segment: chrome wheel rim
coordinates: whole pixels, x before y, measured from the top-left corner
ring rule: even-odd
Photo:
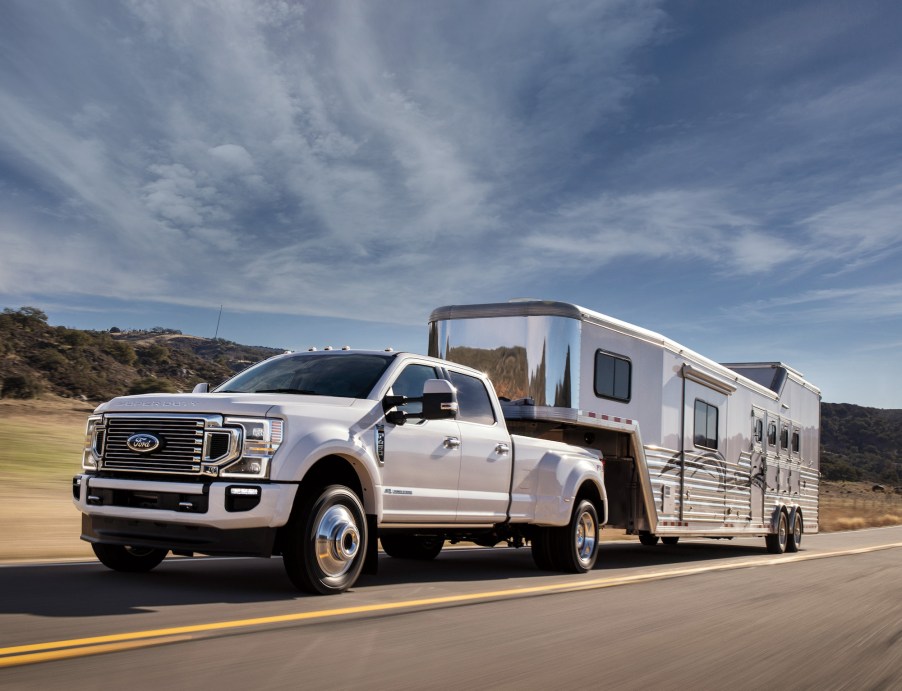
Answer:
[[[590,511],[583,511],[579,517],[576,528],[575,539],[575,544],[577,557],[582,564],[586,565],[590,563],[595,551],[597,542],[597,531],[596,522]]]
[[[795,522],[793,530],[793,534],[794,542],[796,547],[800,546],[801,543],[803,530],[802,529],[802,520],[800,516],[797,516]]]
[[[788,532],[787,527],[787,523],[785,515],[782,515],[779,524],[778,533],[779,541],[781,549],[785,549],[787,542]]]
[[[323,574],[328,577],[340,577],[349,571],[360,548],[360,532],[354,517],[350,510],[342,505],[332,505],[324,510],[317,522],[314,537],[316,563]]]

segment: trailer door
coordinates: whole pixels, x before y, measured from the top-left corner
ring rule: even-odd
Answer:
[[[692,524],[709,524],[703,527],[716,528],[722,526],[726,515],[727,491],[727,469],[721,447],[725,447],[726,395],[692,382],[686,382],[686,412],[687,433],[684,438],[683,495],[684,503],[683,519]]]

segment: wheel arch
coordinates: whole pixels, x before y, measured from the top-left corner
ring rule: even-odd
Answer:
[[[329,454],[315,461],[306,472],[300,482],[297,497],[319,490],[331,484],[338,484],[346,486],[357,494],[361,501],[367,514],[377,514],[375,486],[363,463],[357,458],[340,454]]]
[[[785,504],[780,503],[776,505],[772,512],[769,522],[768,531],[771,534],[776,534],[779,529],[779,523],[781,515],[786,515],[787,522],[787,526],[790,527],[790,514]]]
[[[586,478],[580,486],[575,499],[575,505],[578,505],[581,500],[586,499],[590,501],[594,505],[598,515],[600,525],[605,525],[607,522],[607,506],[606,497],[602,487],[601,487],[592,479]]]

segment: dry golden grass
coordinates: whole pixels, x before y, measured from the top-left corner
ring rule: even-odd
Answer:
[[[837,483],[825,482],[821,484],[820,499],[820,512],[819,527],[821,531],[827,532],[889,526],[902,524],[902,495],[893,492],[893,488],[889,487],[883,492],[874,492],[872,483]]]
[[[5,528],[0,534],[0,561],[71,558],[88,558],[93,554],[88,544],[80,540],[80,515],[71,502],[71,477],[80,470],[80,457],[86,418],[93,408],[91,404],[53,397],[46,397],[38,401],[18,401],[0,400],[0,505],[0,524]],[[872,492],[870,483],[822,483],[820,529],[826,532],[902,524],[902,495]],[[605,540],[624,539],[624,531],[607,529],[602,533]]]

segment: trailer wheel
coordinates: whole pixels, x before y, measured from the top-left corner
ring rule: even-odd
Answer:
[[[387,534],[380,537],[383,550],[392,558],[409,559],[427,561],[435,559],[442,550],[444,543],[444,535],[419,535]]]
[[[116,545],[103,543],[92,543],[92,548],[99,561],[109,568],[115,571],[137,573],[149,572],[161,563],[168,554],[168,550],[153,548]]]
[[[645,546],[652,547],[658,544],[659,539],[657,535],[647,533],[643,533],[639,535],[640,543]]]
[[[765,535],[765,539],[768,552],[774,554],[781,554],[785,552],[787,548],[788,536],[788,521],[785,511],[781,511],[779,516],[777,533]]]
[[[302,499],[293,511],[287,527],[287,537],[283,546],[283,561],[289,578],[298,589],[315,594],[335,594],[345,591],[355,583],[361,572],[366,552],[367,539],[367,525],[363,506],[358,496],[350,489],[341,485],[332,485],[324,488],[320,494],[313,493]]]
[[[582,500],[576,507],[567,526],[548,529],[550,539],[549,550],[555,570],[573,573],[583,573],[592,569],[597,559],[600,531],[596,509],[590,500]]]
[[[662,537],[661,540],[664,545],[672,546],[678,544],[679,540],[679,536],[669,536],[665,537]]]
[[[801,545],[803,533],[803,523],[801,511],[796,511],[794,517],[792,528],[788,533],[786,547],[786,551],[791,553],[798,552]]]
[[[534,562],[538,569],[546,571],[552,571],[556,570],[551,553],[551,544],[549,528],[539,527],[534,527],[531,542],[531,551]]]

